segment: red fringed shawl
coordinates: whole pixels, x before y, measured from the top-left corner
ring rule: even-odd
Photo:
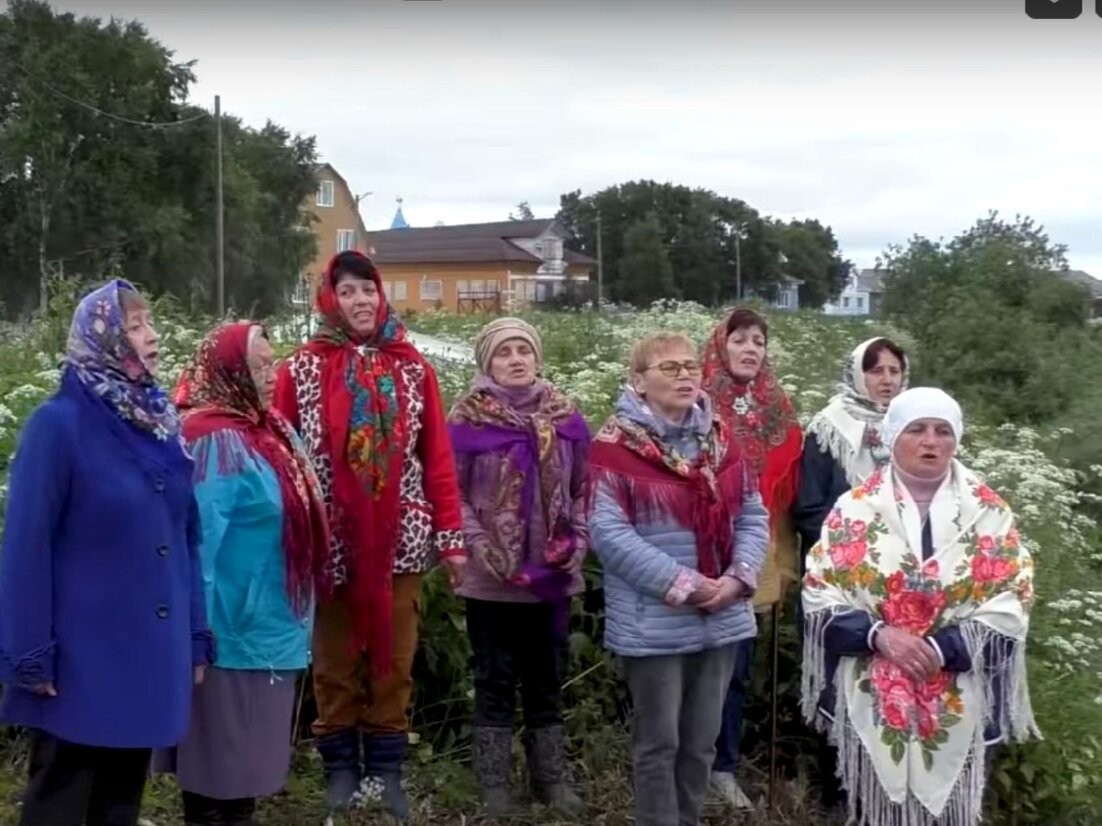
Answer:
[[[764,361],[756,378],[750,384],[737,380],[730,371],[727,348],[727,325],[725,319],[715,329],[705,349],[703,369],[703,388],[712,400],[715,413],[724,421],[753,473],[757,475],[762,498],[773,522],[790,509],[798,488],[800,459],[803,446],[803,434],[791,400],[776,378],[768,359]]]
[[[248,451],[264,460],[276,475],[281,493],[283,512],[283,545],[285,553],[287,590],[293,608],[300,617],[308,611],[315,595],[324,598],[331,592],[331,583],[326,573],[329,544],[327,520],[318,482],[309,459],[301,449],[289,422],[277,411],[263,409],[247,361],[250,330],[257,325],[250,321],[220,326],[202,342],[193,360],[182,375],[174,399],[183,419],[183,436],[189,444],[218,431],[231,430],[239,434]],[[219,473],[239,472],[242,468],[229,465],[229,453],[220,455]]]
[[[718,577],[727,569],[733,557],[732,538],[733,521],[739,516],[744,495],[754,484],[741,455],[729,439],[726,427],[717,421],[707,438],[701,440],[700,453],[694,461],[688,460],[646,428],[623,417],[612,416],[595,438],[590,451],[591,494],[600,486],[612,493],[630,522],[670,519],[683,528],[693,532],[696,542],[699,572],[709,577]]]

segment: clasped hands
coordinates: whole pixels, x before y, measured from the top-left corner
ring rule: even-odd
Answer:
[[[942,669],[941,661],[932,644],[924,637],[919,636],[901,628],[884,625],[877,630],[874,643],[877,652],[900,668],[910,679],[920,682],[926,682],[938,674]]]
[[[697,587],[688,597],[686,603],[706,613],[714,613],[732,605],[746,593],[747,587],[742,581],[730,576],[723,576],[713,578],[701,576],[700,582]]]

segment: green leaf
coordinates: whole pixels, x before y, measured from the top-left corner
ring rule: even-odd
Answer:
[[[866,694],[872,694],[871,683],[869,679],[863,679],[858,682],[858,690]]]
[[[904,758],[906,749],[902,741],[898,740],[891,744],[890,755],[894,763],[900,764]]]
[[[933,768],[934,759],[932,751],[923,748],[922,757],[923,765],[927,772],[931,772]]]

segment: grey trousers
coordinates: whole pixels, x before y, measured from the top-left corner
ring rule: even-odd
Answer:
[[[716,753],[716,738],[721,727],[723,705],[734,667],[735,645],[692,654],[665,656],[623,658],[624,671],[634,707],[633,750],[636,826],[698,826],[706,797],[711,769]]]

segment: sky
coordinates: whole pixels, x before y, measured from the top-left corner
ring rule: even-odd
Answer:
[[[232,0],[54,0],[55,8],[87,15],[140,20],[181,61],[196,60],[192,101],[209,107],[220,94],[224,110],[259,128],[270,119],[297,133],[316,135],[320,158],[331,163],[364,198],[361,206],[367,229],[388,228],[398,197],[412,226],[502,220],[523,200],[541,217],[553,215],[564,192],[591,193],[617,183],[644,178],[706,188],[747,202],[765,216],[818,219],[834,229],[846,258],[869,267],[886,247],[916,236],[951,238],[991,211],[1032,216],[1055,242],[1067,245],[1069,265],[1102,277],[1102,145],[1097,114],[1102,96],[1102,17],[1089,0],[1076,20],[1035,20],[1025,14],[1026,0],[670,0]]]

